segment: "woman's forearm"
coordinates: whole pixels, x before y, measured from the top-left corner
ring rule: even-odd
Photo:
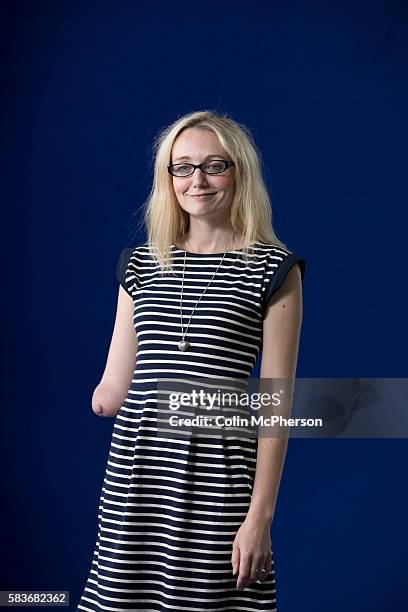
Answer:
[[[121,392],[111,384],[103,381],[94,390],[92,398],[92,410],[99,416],[104,416],[109,417],[116,416],[126,396],[126,393]]]
[[[250,506],[247,514],[247,518],[258,520],[271,524],[273,520],[278,492],[287,448],[288,440],[287,436],[278,436],[273,438],[263,437],[259,437],[258,444],[257,459],[255,477]]]

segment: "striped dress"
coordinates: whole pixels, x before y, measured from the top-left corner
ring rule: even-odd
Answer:
[[[257,438],[234,437],[174,439],[156,432],[158,406],[157,383],[162,377],[201,378],[206,380],[229,377],[248,379],[262,347],[262,323],[267,303],[295,263],[299,263],[303,282],[306,260],[282,248],[256,241],[250,252],[250,264],[241,258],[241,249],[226,254],[216,275],[195,310],[186,337],[192,346],[182,353],[176,344],[181,340],[180,301],[184,261],[186,257],[182,306],[184,329],[196,303],[220,262],[223,254],[192,254],[171,245],[176,273],[163,273],[151,257],[146,243],[122,250],[117,267],[117,279],[134,301],[134,323],[138,342],[134,373],[127,396],[115,418],[111,443],[99,506],[97,539],[89,575],[77,609],[116,611],[128,610],[205,612],[216,611],[276,611],[275,563],[266,581],[253,583],[239,592],[236,587],[237,577],[232,575],[232,544],[249,508],[256,464]]]

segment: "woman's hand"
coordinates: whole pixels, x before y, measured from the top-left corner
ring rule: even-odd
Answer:
[[[272,568],[272,560],[270,530],[271,522],[259,520],[253,517],[247,517],[237,532],[233,545],[232,557],[231,559],[234,575],[238,574],[237,585],[237,590],[242,590],[247,586],[259,580],[264,582]],[[256,569],[265,569],[267,572],[255,572]]]

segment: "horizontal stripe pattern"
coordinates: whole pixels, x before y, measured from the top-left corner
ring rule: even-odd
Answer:
[[[227,253],[211,284],[195,309],[186,338],[192,344],[187,352],[181,352],[176,345],[181,338],[180,301],[184,253],[172,244],[175,272],[163,274],[145,244],[123,250],[117,265],[117,279],[134,301],[133,317],[138,343],[134,374],[128,394],[115,419],[99,505],[97,538],[88,579],[77,609],[114,611],[137,610],[160,612],[166,610],[195,612],[224,611],[276,611],[275,565],[267,579],[237,591],[231,563],[232,542],[248,511],[255,474],[257,439],[228,436],[194,436],[186,439],[167,437],[157,427],[162,399],[160,381],[174,379],[193,383],[201,378],[217,388],[217,380],[248,379],[262,346],[262,323],[266,304],[274,292],[274,283],[281,284],[291,266],[298,261],[304,275],[304,260],[284,249],[256,242],[250,254],[250,263],[243,262],[239,250]],[[207,255],[187,253],[183,293],[183,326],[187,325],[193,308],[220,262],[222,254]]]

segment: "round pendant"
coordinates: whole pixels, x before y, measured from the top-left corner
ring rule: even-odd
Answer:
[[[189,348],[190,344],[190,343],[184,340],[182,340],[178,342],[178,347],[181,351],[185,351]]]

